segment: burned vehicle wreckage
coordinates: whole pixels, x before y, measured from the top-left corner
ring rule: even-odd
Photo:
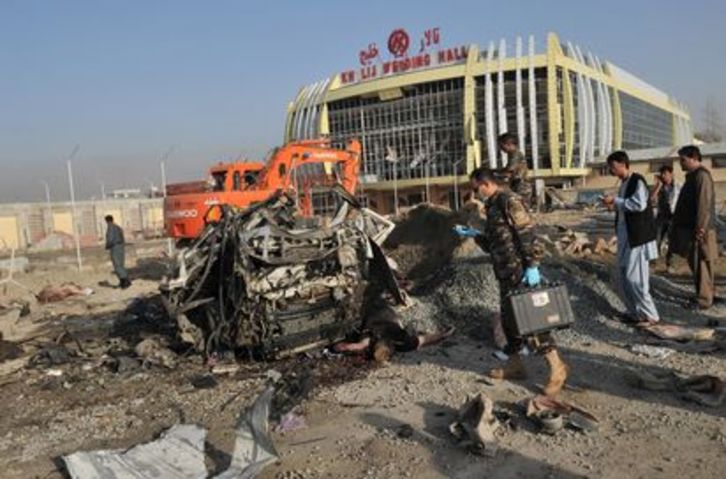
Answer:
[[[162,298],[169,315],[177,321],[180,338],[208,356],[219,350],[233,350],[257,358],[268,358],[296,352],[341,339],[361,324],[361,314],[364,298],[372,292],[388,295],[400,304],[405,300],[380,246],[394,227],[392,222],[361,206],[345,190],[336,186],[330,191],[338,200],[338,208],[332,218],[304,218],[297,216],[295,197],[281,191],[264,202],[242,210],[222,205],[219,220],[208,224],[201,235],[189,246],[179,251],[174,278],[163,281],[161,287]]]

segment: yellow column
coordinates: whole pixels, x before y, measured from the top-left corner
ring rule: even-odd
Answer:
[[[622,119],[622,113],[619,92],[616,88],[613,88],[613,116],[614,138],[614,148],[617,150],[622,149],[623,124]]]
[[[294,102],[289,102],[287,109],[286,120],[285,124],[284,133],[283,143],[289,142],[291,138],[292,123],[293,115],[295,110],[294,106]]]
[[[557,35],[553,33],[548,33],[547,40],[547,89],[548,111],[549,135],[551,166],[553,175],[558,175],[561,167],[561,163],[559,147],[559,135],[561,131],[560,105],[557,100],[557,64],[558,57],[562,55],[561,48]]]
[[[477,133],[476,114],[476,84],[473,71],[478,61],[479,53],[478,46],[474,45],[469,45],[464,78],[463,119],[466,147],[466,158],[465,171],[459,171],[460,175],[464,173],[468,174],[474,169],[480,166],[481,162],[481,151]]]
[[[319,120],[319,131],[321,136],[326,136],[330,134],[330,131],[328,115],[328,107],[327,103],[322,103],[321,108]]]
[[[569,70],[563,67],[564,111],[565,148],[565,160],[566,168],[572,168],[574,144],[575,125],[574,116],[574,100],[572,83],[569,74]]]

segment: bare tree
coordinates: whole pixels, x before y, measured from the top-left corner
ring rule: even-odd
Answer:
[[[694,134],[696,135],[694,136],[707,143],[723,141],[725,131],[720,110],[718,108],[716,101],[713,97],[709,96],[707,99],[703,112],[703,120],[702,129]]]

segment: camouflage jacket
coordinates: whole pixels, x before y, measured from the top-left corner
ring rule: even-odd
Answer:
[[[522,201],[517,195],[506,191],[500,191],[486,201],[487,222],[481,244],[485,245],[485,249],[491,254],[495,275],[499,281],[507,285],[512,286],[519,284],[526,268],[530,266],[536,266],[543,255],[543,249],[534,232],[534,223]]]
[[[532,185],[528,178],[528,167],[527,162],[524,156],[520,151],[509,158],[507,165],[502,171],[508,176],[510,190],[517,194],[523,199],[525,206],[529,207],[532,196]]]

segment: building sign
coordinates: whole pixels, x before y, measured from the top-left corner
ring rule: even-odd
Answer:
[[[360,65],[358,69],[352,69],[341,73],[341,80],[344,85],[348,85],[403,73],[464,62],[467,56],[468,50],[466,46],[444,48],[440,46],[441,37],[439,27],[426,30],[417,43],[416,47],[412,46],[412,38],[404,28],[397,28],[390,33],[386,44],[389,55],[385,57],[380,53],[376,43],[371,43],[364,49],[360,51],[358,57]]]

